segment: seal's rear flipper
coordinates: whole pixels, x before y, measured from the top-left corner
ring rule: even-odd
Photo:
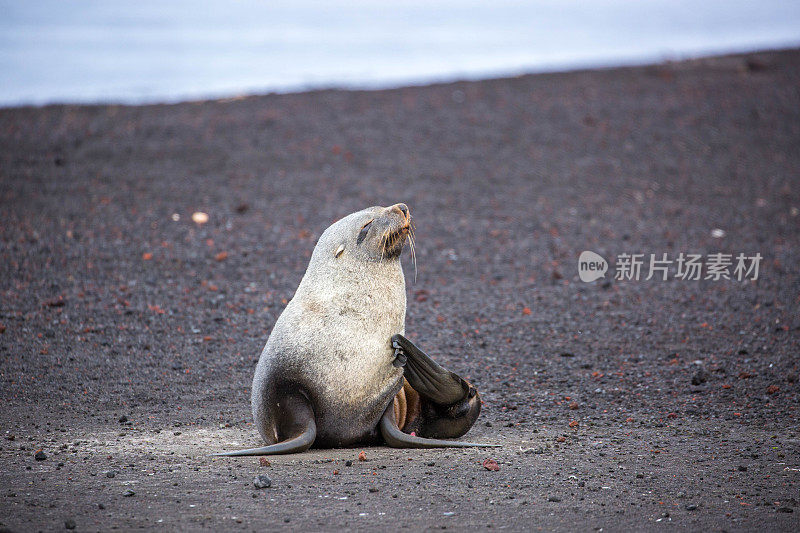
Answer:
[[[420,394],[441,405],[450,405],[467,398],[471,387],[458,375],[445,369],[433,360],[403,335],[397,334],[392,337],[392,346],[399,352],[396,356],[405,355],[404,374],[410,385]]]
[[[396,448],[434,448],[457,447],[499,447],[502,445],[496,444],[487,444],[424,438],[410,435],[401,431],[398,427],[395,417],[393,404],[390,404],[385,411],[380,421],[379,428],[385,442],[388,446]]]
[[[284,399],[281,419],[279,423],[279,437],[289,437],[280,442],[264,447],[212,454],[216,456],[251,456],[287,454],[304,452],[314,443],[316,436],[316,425],[313,411],[305,395],[297,393]]]
[[[282,454],[300,453],[307,450],[313,443],[316,436],[316,428],[313,420],[311,426],[303,433],[291,439],[274,444],[258,448],[254,448],[229,452],[215,453],[214,456],[226,456],[230,457],[243,456],[277,455]]]

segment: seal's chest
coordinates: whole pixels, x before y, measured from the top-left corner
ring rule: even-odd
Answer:
[[[341,323],[341,327],[348,328],[361,334],[372,335],[383,335],[389,332],[389,337],[398,332],[404,327],[405,309],[405,300],[404,295],[398,295],[393,292],[387,292],[345,295],[332,301],[328,307],[329,316],[334,317]]]

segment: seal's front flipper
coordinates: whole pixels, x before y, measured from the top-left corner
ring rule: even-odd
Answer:
[[[304,452],[314,443],[316,436],[316,425],[313,411],[306,396],[301,393],[295,393],[285,398],[282,402],[282,411],[278,426],[278,435],[283,441],[263,447],[212,454],[216,456],[251,456],[287,454]]]
[[[470,386],[458,375],[440,366],[409,340],[402,335],[397,334],[392,337],[392,345],[396,351],[396,358],[400,355],[405,355],[404,375],[412,387],[422,395],[439,404],[448,405],[464,400],[470,393]],[[398,355],[397,350],[402,351]]]
[[[392,337],[392,346],[394,350],[394,358],[392,363],[394,367],[404,367],[407,362],[407,358],[400,344]]]
[[[385,411],[380,421],[379,428],[385,442],[388,446],[396,448],[434,448],[457,447],[499,447],[499,444],[485,444],[424,438],[411,435],[405,433],[399,429],[395,418],[394,405],[390,404]]]

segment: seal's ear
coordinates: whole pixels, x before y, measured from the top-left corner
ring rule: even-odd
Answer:
[[[337,258],[342,254],[345,249],[345,245],[343,244],[341,244],[337,249],[335,253],[334,252],[334,257]]]

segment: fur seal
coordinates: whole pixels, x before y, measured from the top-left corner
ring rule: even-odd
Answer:
[[[418,448],[441,447],[494,446],[441,439],[459,437],[467,432],[479,415],[481,405],[479,392],[461,377],[441,367],[404,336],[406,292],[400,256],[412,226],[409,208],[402,203],[387,207],[371,207],[346,216],[328,227],[318,240],[305,273],[293,297],[278,318],[258,361],[252,386],[251,401],[255,425],[267,446],[218,454],[228,456],[265,455],[303,452],[310,447],[342,447],[383,442],[390,446]]]

